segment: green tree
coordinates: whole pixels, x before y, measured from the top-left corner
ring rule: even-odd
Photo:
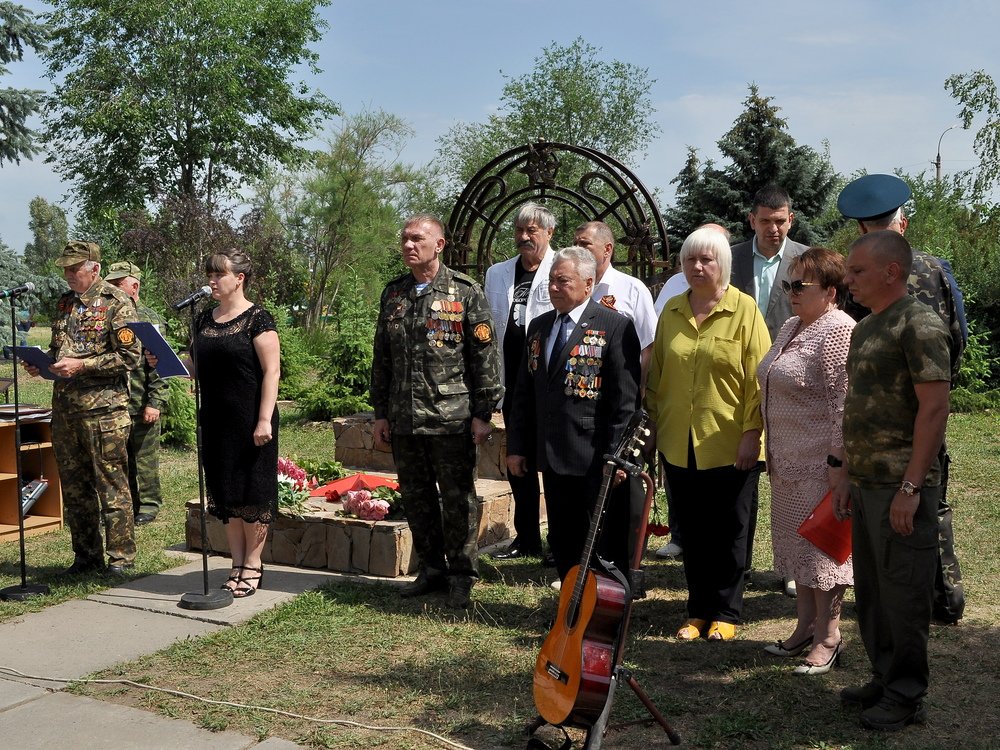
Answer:
[[[165,200],[154,213],[141,209],[122,213],[115,224],[121,242],[111,242],[102,256],[106,263],[120,259],[129,259],[147,272],[143,279],[144,292],[167,304],[178,299],[205,283],[204,264],[208,256],[231,247],[240,247],[251,256],[255,272],[248,293],[256,301],[282,305],[296,301],[296,289],[301,287],[302,269],[283,232],[258,210],[252,209],[236,219],[232,210],[194,198],[173,197]],[[182,325],[174,331],[181,338],[185,337]],[[103,235],[92,233],[85,236],[96,237]]]
[[[308,279],[304,295],[306,325],[310,328],[322,325],[325,313],[332,314],[337,308],[345,279],[358,285],[364,293],[361,298],[376,300],[387,278],[401,269],[397,248],[402,206],[409,204],[407,187],[420,183],[419,172],[412,167],[398,162],[399,151],[412,134],[410,127],[397,116],[377,110],[346,117],[326,152],[317,154],[311,169],[272,189],[269,201],[308,267]]]
[[[29,281],[36,285],[36,290],[32,293],[23,294],[11,299],[0,301],[0,346],[11,345],[10,317],[11,305],[17,310],[26,308],[36,310],[42,300],[51,296],[55,289],[58,294],[67,287],[61,279],[52,279],[59,284],[47,283],[45,278],[31,274],[24,264],[4,242],[0,239],[0,288],[7,288],[19,285]]]
[[[720,167],[711,161],[700,164],[696,149],[690,147],[685,166],[672,182],[677,185],[675,206],[665,212],[672,246],[678,249],[684,238],[700,224],[711,221],[726,226],[736,238],[745,235],[752,196],[760,188],[770,183],[781,185],[790,194],[796,218],[790,235],[795,239],[806,244],[813,244],[826,237],[832,229],[820,217],[831,217],[827,210],[839,179],[830,162],[828,148],[820,153],[808,146],[798,145],[788,131],[787,120],[779,115],[781,108],[773,104],[773,97],[762,97],[756,84],[751,83],[743,110],[717,144],[725,160]]]
[[[41,276],[54,273],[58,270],[52,263],[61,253],[68,240],[68,225],[65,213],[58,205],[50,203],[40,196],[36,196],[29,204],[29,226],[33,239],[26,244],[23,255],[24,263],[30,271]]]
[[[912,246],[949,261],[953,268],[956,280],[963,293],[970,332],[970,343],[963,357],[959,384],[973,390],[981,391],[1000,384],[1000,371],[997,354],[1000,350],[1000,254],[995,250],[1000,244],[1000,207],[981,204],[975,197],[978,193],[974,176],[967,174],[945,176],[940,183],[924,176],[901,175],[914,190],[910,210],[910,220],[906,235]]]
[[[601,57],[601,50],[578,38],[566,47],[555,42],[542,49],[531,72],[518,77],[504,76],[499,111],[482,123],[458,123],[439,139],[438,155],[452,191],[459,189],[485,164],[505,150],[541,139],[596,149],[626,164],[635,165],[659,130],[653,119],[654,109],[649,92],[655,80],[649,77],[648,69],[616,60],[607,61]]]
[[[317,56],[307,45],[319,40],[323,26],[316,12],[328,0],[185,0],[139,3],[126,0],[53,0],[53,42],[48,54],[49,74],[56,84],[44,134],[58,172],[79,185],[81,206],[98,214],[107,207],[136,208],[171,195],[215,203],[218,196],[266,173],[273,165],[293,162],[305,153],[299,144],[334,108],[323,96],[289,79],[291,71],[303,65],[315,73]]]
[[[944,87],[959,104],[959,113],[964,129],[969,129],[977,118],[986,119],[975,135],[974,150],[979,159],[972,188],[974,198],[981,201],[1000,181],[1000,97],[993,79],[982,69],[969,73],[952,75],[946,79]]]
[[[34,144],[34,133],[26,124],[28,118],[40,110],[43,92],[36,90],[19,90],[11,88],[0,89],[0,167],[6,162],[19,163],[22,157],[30,158],[38,151]],[[47,32],[46,26],[35,20],[35,15],[22,6],[3,0],[0,4],[0,78],[8,73],[7,64],[22,60],[25,45],[40,53],[44,49]]]

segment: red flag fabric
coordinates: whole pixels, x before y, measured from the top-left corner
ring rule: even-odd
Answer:
[[[310,493],[310,497],[324,497],[333,502],[338,502],[341,496],[349,491],[365,489],[370,491],[381,486],[387,486],[398,491],[398,482],[388,477],[362,473],[357,473],[328,483],[314,489]]]

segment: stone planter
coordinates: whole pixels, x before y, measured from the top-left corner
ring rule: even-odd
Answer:
[[[391,472],[395,470],[392,453],[374,448],[373,427],[374,418],[372,411],[331,420],[335,435],[335,459],[345,466],[376,472]],[[480,446],[477,467],[478,477],[482,479],[506,480],[506,435],[501,414],[494,414],[493,421],[495,428],[493,439]]]
[[[404,521],[366,521],[339,516],[340,504],[313,500],[310,512],[301,518],[279,517],[272,526],[263,553],[263,562],[387,577],[396,577],[414,573],[417,566],[409,525]],[[479,548],[490,546],[511,537],[513,521],[513,503],[507,482],[479,480],[476,487],[479,492]],[[200,527],[201,509],[197,499],[187,503],[186,542],[189,549],[202,550]],[[223,524],[209,514],[206,525],[209,551],[229,555],[229,549]]]

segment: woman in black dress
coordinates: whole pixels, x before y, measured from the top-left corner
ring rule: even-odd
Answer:
[[[194,344],[201,398],[202,447],[210,512],[224,523],[234,566],[224,586],[237,598],[252,596],[262,584],[263,570],[261,556],[270,522],[277,516],[278,413],[276,407],[279,376],[279,340],[271,314],[245,298],[244,290],[252,275],[251,259],[242,251],[230,250],[208,257],[205,269],[217,306],[202,313],[197,322]]]

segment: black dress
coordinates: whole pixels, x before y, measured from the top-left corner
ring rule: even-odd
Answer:
[[[261,447],[254,446],[253,435],[257,422],[262,389],[263,372],[252,341],[263,332],[277,330],[272,316],[260,306],[253,306],[228,322],[218,323],[212,318],[212,310],[204,311],[198,319],[195,341],[197,372],[201,393],[202,447],[210,513],[225,522],[234,517],[249,522],[271,523],[277,514],[278,411],[276,407],[271,419],[273,439]]]

